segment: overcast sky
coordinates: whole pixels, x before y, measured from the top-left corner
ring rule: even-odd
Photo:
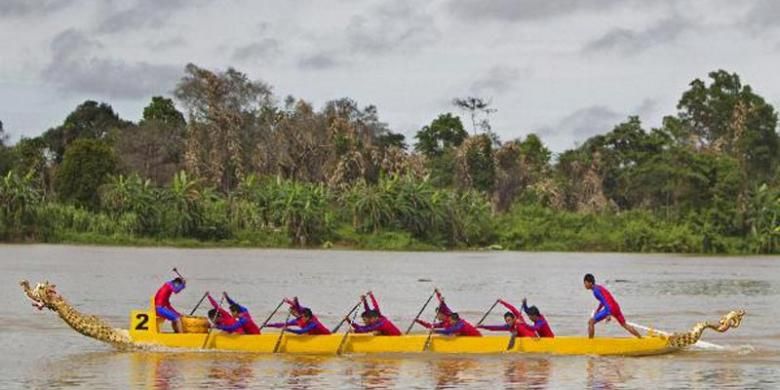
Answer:
[[[188,61],[214,70],[232,66],[272,85],[277,96],[293,95],[320,105],[331,98],[351,97],[362,105],[377,104],[382,119],[409,137],[440,113],[455,110],[450,103],[455,96],[475,95],[491,99],[497,111],[491,118],[495,129],[504,141],[536,131],[554,151],[562,151],[594,134],[605,132],[629,115],[639,115],[648,126],[658,125],[662,115],[674,113],[676,102],[691,80],[721,68],[737,73],[773,104],[780,104],[780,1],[682,0],[445,0],[423,1],[294,0],[276,1],[129,0],[117,1],[35,0],[0,0],[0,118],[13,140],[38,134],[57,124],[84,99],[109,102],[122,117],[136,121],[152,95],[169,95]]]

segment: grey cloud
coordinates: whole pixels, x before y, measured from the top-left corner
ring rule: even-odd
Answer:
[[[582,11],[595,10],[603,11],[624,3],[619,0],[492,0],[488,1],[480,0],[450,0],[447,5],[450,11],[457,16],[465,20],[486,19],[505,21],[531,21],[552,18]]]
[[[650,48],[672,42],[685,32],[693,28],[693,24],[690,22],[681,18],[675,17],[673,18],[665,19],[643,30],[638,31],[621,28],[616,28],[609,31],[599,38],[589,42],[582,49],[583,53],[616,52],[627,55],[637,54]]]
[[[81,32],[71,29],[65,31],[53,39],[51,46],[53,54],[52,60],[41,73],[43,79],[54,84],[64,93],[76,93],[95,94],[109,97],[130,99],[146,97],[152,94],[166,92],[171,89],[181,73],[179,67],[138,62],[131,63],[116,59],[96,57],[93,53],[102,47],[98,42],[87,37]]]
[[[433,17],[422,10],[420,4],[406,1],[393,1],[381,5],[367,16],[359,15],[352,18],[347,27],[347,39],[350,49],[354,52],[370,54],[380,54],[401,47],[410,48],[414,46],[432,42],[439,37],[439,32],[435,27]]]
[[[641,117],[645,117],[650,116],[658,111],[659,101],[660,100],[648,98],[642,101],[635,111],[635,115],[637,115]]]
[[[757,33],[769,29],[778,27],[778,21],[780,18],[780,2],[773,0],[756,0],[753,5],[743,18],[741,25],[748,30]]]
[[[268,59],[279,54],[280,50],[280,46],[277,40],[270,38],[265,38],[261,40],[238,48],[234,50],[232,57],[234,60],[241,61],[256,59]]]
[[[74,2],[71,0],[42,0],[38,1],[26,0],[2,0],[0,3],[0,19],[5,18],[17,17],[36,16],[46,15],[58,11],[67,7]]]
[[[608,131],[624,117],[622,115],[602,105],[595,105],[580,109],[567,116],[561,120],[560,125],[561,129],[566,129],[578,140],[585,139],[594,135]]]
[[[470,88],[476,95],[489,94],[502,94],[509,91],[523,74],[523,72],[519,69],[514,67],[500,66],[494,66],[486,73],[472,83]]]
[[[582,108],[575,111],[562,118],[554,127],[546,126],[540,128],[536,131],[541,137],[548,136],[556,136],[571,137],[574,141],[578,141],[586,139],[594,135],[608,131],[624,117],[620,114],[603,105],[595,105]]]
[[[319,53],[304,57],[299,60],[298,65],[300,68],[307,69],[321,70],[333,68],[339,65],[339,61],[332,55],[327,53]]]
[[[179,48],[187,45],[187,42],[183,38],[179,36],[155,41],[148,41],[147,45],[151,50],[156,51],[162,51],[171,49],[175,48]]]
[[[166,25],[174,14],[193,6],[201,4],[202,0],[167,0],[163,1],[155,0],[137,0],[129,2],[131,6],[122,8],[117,10],[111,2],[106,8],[105,15],[101,15],[101,19],[96,30],[101,33],[111,34],[148,28],[158,29]]]

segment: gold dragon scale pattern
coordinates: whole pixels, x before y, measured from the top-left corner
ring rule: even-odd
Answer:
[[[65,299],[56,292],[56,285],[52,284],[47,281],[38,284],[33,288],[31,288],[29,282],[25,280],[20,282],[20,284],[25,294],[32,302],[33,306],[41,310],[45,308],[56,312],[71,328],[84,335],[112,345],[119,349],[132,349],[136,347],[131,340],[127,330],[114,328],[98,317],[81,313],[70,305]]]
[[[712,324],[708,322],[702,322],[695,324],[690,331],[682,333],[677,333],[667,336],[667,340],[670,347],[681,348],[687,347],[696,344],[700,339],[705,329],[710,329],[722,333],[730,329],[739,327],[746,312],[743,310],[735,310],[729,312],[721,318],[718,324]]]

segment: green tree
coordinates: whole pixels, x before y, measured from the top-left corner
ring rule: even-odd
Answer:
[[[185,119],[182,113],[176,109],[175,105],[172,99],[159,96],[154,96],[148,106],[146,106],[143,111],[143,118],[139,124],[142,125],[146,122],[154,122],[161,123],[170,128],[177,129],[183,129],[186,125]]]
[[[109,176],[116,173],[117,160],[112,148],[105,143],[97,140],[87,139],[80,139],[73,142],[66,152],[62,163],[56,172],[55,188],[60,198],[65,201],[71,202],[77,205],[95,209],[99,206],[99,194],[98,190],[107,180]]]
[[[137,173],[158,185],[164,185],[170,182],[173,176],[181,167],[183,160],[185,141],[185,130],[186,124],[181,113],[174,106],[172,100],[160,97],[154,97],[148,106],[144,110],[144,117],[137,126],[119,133],[115,143],[117,153],[124,169],[128,171]]]
[[[679,117],[684,125],[697,140],[697,146],[726,153],[738,159],[753,182],[761,182],[772,178],[780,158],[780,143],[777,132],[777,114],[773,106],[766,102],[764,98],[754,93],[750,85],[743,85],[738,74],[719,70],[709,74],[710,84],[698,79],[693,81],[678,103]]]
[[[2,121],[0,121],[0,174],[4,174],[12,168],[12,157],[11,150],[8,145],[8,134],[5,132]]]
[[[485,192],[491,192],[494,187],[496,176],[496,172],[494,155],[492,147],[493,143],[492,139],[486,134],[482,134],[477,136],[469,137],[458,149],[456,158],[458,171],[458,180],[462,188],[471,188]]]
[[[55,162],[61,162],[68,146],[77,139],[85,138],[92,139],[105,139],[112,130],[130,127],[132,123],[122,119],[116,114],[111,106],[105,103],[98,103],[88,99],[68,115],[62,125],[48,130],[43,134],[43,138],[54,155]]]
[[[424,126],[416,135],[417,142],[414,149],[429,158],[439,157],[447,151],[460,145],[468,136],[459,117],[455,116],[450,113],[441,114],[428,125]]]

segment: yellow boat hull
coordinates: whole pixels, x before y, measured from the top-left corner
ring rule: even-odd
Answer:
[[[463,354],[532,353],[571,355],[651,355],[671,352],[679,349],[669,346],[667,340],[661,337],[629,338],[609,338],[563,337],[537,339],[533,338],[517,338],[512,348],[508,349],[510,336],[461,337],[433,336],[426,351],[427,334],[415,334],[395,337],[358,334],[336,334],[324,336],[310,336],[285,333],[279,340],[279,333],[270,333],[259,335],[242,335],[228,334],[216,330],[211,333],[185,333],[181,334],[160,332],[154,310],[146,311],[132,311],[131,318],[130,337],[134,343],[176,348],[201,349],[263,353],[273,353],[279,341],[278,353],[302,354],[335,354],[420,353],[425,351],[434,353]]]

